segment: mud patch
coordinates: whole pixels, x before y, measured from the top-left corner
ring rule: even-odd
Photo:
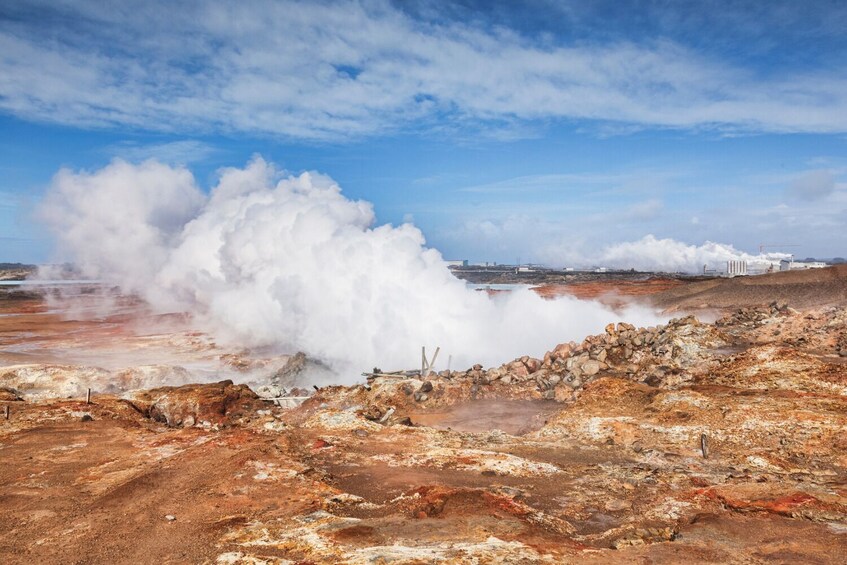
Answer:
[[[563,409],[563,404],[554,401],[532,400],[477,400],[454,405],[438,412],[416,413],[409,414],[412,421],[416,424],[439,429],[449,429],[454,431],[470,433],[486,433],[497,429],[514,436],[521,436],[542,428],[549,417]]]

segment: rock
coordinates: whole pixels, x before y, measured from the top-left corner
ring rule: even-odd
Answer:
[[[274,385],[266,385],[264,386],[258,387],[256,391],[259,396],[263,398],[277,398],[283,396],[284,392],[282,388],[278,386]]]
[[[401,386],[401,390],[406,396],[412,395],[415,391],[414,392],[414,387],[409,383],[405,383]]]
[[[0,387],[0,401],[23,401],[23,398],[20,392],[13,388],[9,387]]]
[[[112,376],[110,372],[100,368],[68,365],[30,364],[6,366],[0,369],[0,380],[4,387],[14,389],[17,394],[27,400],[33,400],[51,398],[84,398],[89,387],[95,390],[104,390],[110,381]]]
[[[174,427],[184,425],[188,422],[207,421],[213,424],[227,424],[249,413],[254,413],[265,406],[258,396],[246,385],[234,385],[230,379],[216,383],[184,385],[177,387],[163,387],[145,391],[133,391],[123,396],[132,406],[147,417]]]
[[[605,332],[609,335],[614,335],[615,333],[615,325],[614,323],[610,323],[605,326]]]
[[[531,374],[537,372],[541,367],[541,362],[537,359],[533,358],[529,358],[529,359],[523,363]]]
[[[289,358],[284,366],[275,372],[271,379],[272,382],[276,384],[281,383],[289,383],[307,367],[307,360],[306,356],[303,352],[299,352]]]
[[[553,360],[560,359],[566,359],[572,355],[572,348],[570,343],[564,343],[556,346],[552,352],[550,353]]]
[[[170,522],[172,522],[176,520],[176,517],[173,515],[167,514],[169,515],[165,515],[165,519]]]
[[[81,422],[88,422],[93,421],[93,417],[89,414],[84,414],[80,419]]]
[[[596,358],[599,362],[605,362],[605,361],[607,357],[607,350],[604,348],[599,352]]]
[[[597,374],[600,370],[600,363],[595,360],[589,360],[584,363],[581,368],[584,374],[588,376],[592,376]]]
[[[482,371],[483,368],[481,364],[476,364],[471,368],[475,371]]]
[[[847,348],[844,348],[839,351],[839,356],[843,357],[847,357]]]
[[[169,365],[143,365],[125,369],[115,374],[111,377],[107,387],[103,388],[104,392],[120,393],[131,390],[146,389],[167,385],[176,386],[191,383],[192,375],[184,367]]]
[[[605,505],[605,510],[612,512],[616,512],[630,509],[632,505],[628,501],[622,500],[613,499],[608,501]]]
[[[360,413],[364,418],[371,421],[376,421],[380,420],[383,416],[384,412],[378,406],[374,405],[370,405]]]
[[[427,393],[433,390],[433,386],[431,381],[425,381],[421,386],[418,391],[422,393]]]

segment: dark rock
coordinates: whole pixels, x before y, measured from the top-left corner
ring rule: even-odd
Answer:
[[[418,392],[427,393],[433,390],[433,386],[431,382],[429,381],[425,381],[421,386]]]
[[[362,410],[361,415],[366,419],[372,421],[377,421],[381,419],[384,413],[380,408],[374,405],[369,405],[366,409]]]

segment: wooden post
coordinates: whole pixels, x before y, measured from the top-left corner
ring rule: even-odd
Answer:
[[[421,374],[421,378],[426,378],[427,362],[425,350],[425,346],[422,346],[422,357]]]
[[[708,449],[707,438],[706,434],[701,434],[700,439],[700,443],[701,451],[703,458],[707,458],[708,456]]]
[[[10,409],[9,405],[6,405],[5,408],[5,419],[8,420],[10,416]]]
[[[86,404],[91,404],[91,389],[89,388],[87,389]]]
[[[431,361],[428,364],[429,371],[430,370],[432,370],[435,364],[437,358],[440,351],[440,347],[437,347],[435,351]]]

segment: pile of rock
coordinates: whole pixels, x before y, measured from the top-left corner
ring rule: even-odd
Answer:
[[[716,321],[715,325],[719,327],[756,327],[760,326],[776,316],[783,315],[787,315],[794,312],[786,303],[774,301],[767,306],[753,307],[749,307],[738,309]]]
[[[548,398],[555,398],[554,388],[564,386],[577,391],[588,382],[607,372],[626,375],[643,380],[649,377],[645,369],[659,365],[672,369],[691,365],[701,359],[704,348],[719,346],[724,342],[713,326],[701,323],[692,315],[655,327],[639,328],[627,323],[609,324],[602,334],[587,337],[580,345],[574,342],[560,344],[541,359],[524,356],[487,371],[479,364],[464,372],[442,372],[437,375],[443,378],[471,380],[474,385],[524,385],[535,386]],[[415,400],[426,401],[426,391],[415,391]]]

